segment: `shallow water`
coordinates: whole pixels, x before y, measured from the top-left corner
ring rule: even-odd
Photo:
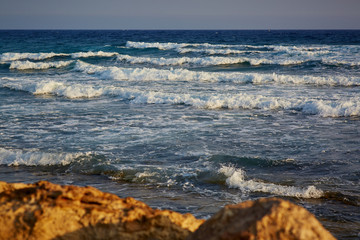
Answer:
[[[316,215],[335,236],[341,239],[356,239],[360,228],[360,180],[360,31],[87,31],[0,31],[0,180],[11,182],[30,182],[46,180],[62,184],[90,185],[123,197],[132,196],[154,207],[193,213],[196,217],[207,218],[226,204],[264,197],[277,196],[300,204]]]

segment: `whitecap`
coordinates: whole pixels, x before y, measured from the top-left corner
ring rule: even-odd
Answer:
[[[106,52],[100,51],[94,52],[90,51],[88,52],[82,52],[72,53],[71,56],[73,58],[80,58],[97,57],[111,57],[119,54],[116,52]]]
[[[32,69],[39,69],[58,68],[65,67],[74,62],[72,61],[65,61],[47,62],[32,62],[25,60],[27,61],[17,61],[11,62],[10,67],[8,68],[13,69],[23,70]]]
[[[266,96],[259,94],[243,93],[245,92],[237,93],[176,93],[156,90],[129,88],[131,87],[120,87],[111,85],[87,84],[53,81],[27,81],[23,79],[18,80],[14,79],[1,78],[0,83],[2,87],[6,87],[12,89],[26,91],[35,94],[48,94],[72,98],[90,98],[104,96],[116,96],[120,98],[128,100],[133,104],[182,104],[192,106],[197,108],[214,109],[259,109],[267,111],[272,110],[287,110],[291,111],[295,110],[307,114],[319,115],[325,117],[337,117],[360,116],[360,97],[354,97],[346,99],[329,100],[315,99],[303,97],[282,97]]]
[[[52,153],[44,152],[33,150],[26,151],[15,149],[10,149],[0,148],[0,164],[4,165],[15,166],[24,165],[28,166],[32,166],[61,165],[65,165],[69,164],[79,157],[85,155],[82,153]]]
[[[90,84],[74,84],[61,82],[52,80],[48,81],[45,80],[37,82],[35,81],[20,81],[17,79],[12,79],[2,78],[1,85],[2,87],[29,92],[35,95],[42,95],[47,94],[61,96],[69,98],[89,98],[98,97],[106,94],[107,88],[102,87],[94,86]]]
[[[69,54],[63,53],[56,53],[52,52],[48,53],[17,53],[7,52],[9,53],[5,53],[1,54],[0,59],[2,61],[12,61],[24,59],[37,60],[42,60],[55,57],[58,56],[69,56]]]
[[[302,85],[306,84],[334,86],[360,86],[360,78],[347,76],[323,76],[301,75],[292,75],[270,74],[250,73],[228,72],[215,72],[193,71],[179,68],[171,69],[141,68],[133,68],[107,67],[90,64],[78,60],[75,65],[75,69],[89,74],[95,74],[102,79],[130,80],[145,81],[157,81],[161,80],[182,81],[193,81],[216,82],[231,82],[245,84],[243,83],[264,84],[272,83],[281,84],[289,84]]]
[[[268,193],[280,196],[294,197],[303,198],[321,198],[323,195],[323,190],[318,189],[314,186],[301,187],[287,186],[280,185],[272,183],[268,183],[257,180],[246,180],[246,174],[244,170],[230,166],[223,166],[217,171],[222,174],[223,174],[227,177],[226,180],[226,184],[231,188],[236,188],[240,190],[245,193],[250,192],[261,192]]]
[[[162,58],[139,57],[135,57],[127,55],[119,55],[116,57],[120,60],[124,60],[131,63],[136,64],[145,63],[149,63],[162,66],[167,65],[178,65],[189,64],[203,66],[220,65],[231,64],[248,63],[252,65],[271,64],[286,65],[295,64],[299,64],[303,62],[302,60],[289,60],[291,59],[283,60],[274,60],[263,58],[232,57],[191,57],[169,58],[160,57]]]

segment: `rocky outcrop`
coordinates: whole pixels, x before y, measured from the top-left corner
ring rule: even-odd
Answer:
[[[190,214],[181,214],[166,210],[155,210],[143,203],[132,198],[122,199],[113,194],[105,193],[91,187],[62,186],[42,181],[34,184],[10,184],[0,181],[0,239],[34,240],[53,239],[64,239],[68,240],[75,239],[147,239],[184,239],[201,225],[204,220],[199,220]]]
[[[154,210],[144,203],[131,198],[122,199],[113,194],[105,193],[91,187],[62,186],[43,181],[33,184],[10,183],[0,182],[0,239],[57,240],[70,240],[74,239],[81,240],[111,239],[132,240],[161,239],[178,240],[176,239],[200,240],[265,239],[269,240],[276,239],[322,239],[333,240],[333,236],[323,228],[313,215],[303,208],[284,200],[272,198],[245,202],[235,205],[228,205],[203,224],[204,220],[197,219],[191,214],[182,214],[167,210]]]
[[[268,199],[262,199],[255,201],[249,201],[234,205],[229,205],[225,207],[199,227],[195,233],[189,236],[188,240],[196,240],[200,239],[213,240],[269,240],[273,239],[282,240],[331,240],[335,239],[321,224],[314,216],[305,209],[301,207],[284,200],[273,198]]]

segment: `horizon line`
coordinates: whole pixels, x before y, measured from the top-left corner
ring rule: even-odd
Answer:
[[[200,29],[172,28],[174,29],[168,28],[148,28],[150,29],[142,28],[105,28],[101,29],[97,28],[0,28],[0,31],[35,31],[39,30],[52,31],[86,31],[90,30],[95,31],[359,31],[360,28],[355,29],[355,28],[317,28],[293,28],[295,29],[287,28],[271,28],[239,29],[230,29],[232,28],[226,29]]]

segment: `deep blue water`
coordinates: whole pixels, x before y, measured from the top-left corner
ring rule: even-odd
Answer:
[[[153,207],[172,209],[181,212],[190,212],[199,217],[209,217],[226,204],[264,197],[276,196],[292,201],[303,206],[316,215],[338,239],[357,239],[360,227],[360,42],[360,31],[163,31],[0,31],[0,180],[11,182],[30,182],[46,180],[62,184],[91,185],[122,197],[131,196],[143,201]]]

